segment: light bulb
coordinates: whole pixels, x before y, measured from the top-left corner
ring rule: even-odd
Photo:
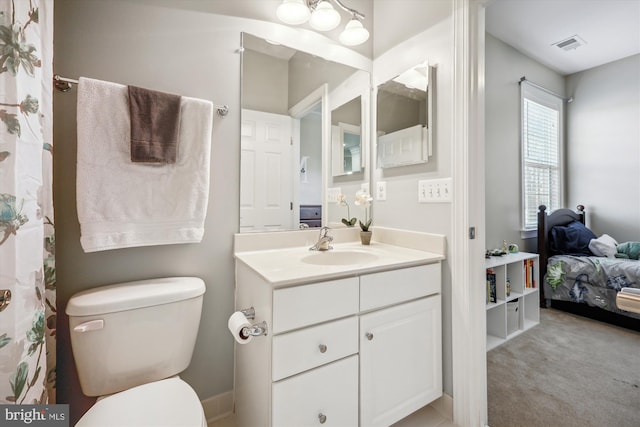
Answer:
[[[341,43],[348,46],[352,46],[359,45],[365,42],[369,37],[369,32],[365,29],[360,21],[354,18],[347,23],[345,28],[339,37]]]
[[[310,18],[309,23],[311,27],[318,31],[329,31],[335,29],[339,24],[341,19],[340,15],[327,0],[322,0],[317,5]]]
[[[309,9],[303,0],[284,0],[278,7],[276,11],[277,17],[284,23],[292,25],[297,25],[305,23],[310,18],[310,13]]]

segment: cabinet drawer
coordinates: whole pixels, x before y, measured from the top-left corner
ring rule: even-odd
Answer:
[[[354,316],[348,318],[279,335],[273,337],[272,380],[276,381],[315,367],[337,360],[358,352],[358,319]]]
[[[274,334],[351,315],[358,312],[359,302],[359,283],[358,278],[348,278],[282,289],[278,289],[273,292],[273,330]]]
[[[350,357],[293,377],[274,383],[272,387],[272,427],[316,427],[322,424],[335,427],[358,426],[358,355]]]
[[[360,311],[364,311],[397,303],[441,292],[441,264],[438,263],[365,275],[360,278]]]

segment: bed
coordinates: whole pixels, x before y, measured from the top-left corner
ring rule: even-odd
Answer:
[[[594,255],[589,249],[590,240],[597,237],[585,226],[585,217],[584,206],[579,205],[575,211],[571,209],[559,209],[549,213],[543,204],[538,211],[538,253],[540,257],[540,274],[543,284],[540,290],[540,299],[541,307],[553,307],[640,331],[640,313],[622,310],[616,305],[616,296],[624,288],[640,288],[640,260],[618,258]]]

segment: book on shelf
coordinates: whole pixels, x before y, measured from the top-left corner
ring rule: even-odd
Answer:
[[[535,263],[533,259],[527,259],[523,261],[525,272],[525,288],[536,288],[537,284],[535,278]]]
[[[487,303],[497,303],[496,282],[496,275],[493,269],[486,269],[487,292]]]

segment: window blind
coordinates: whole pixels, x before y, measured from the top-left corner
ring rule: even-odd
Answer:
[[[525,230],[535,229],[537,225],[537,212],[539,205],[545,204],[549,210],[554,210],[560,207],[561,201],[561,185],[560,181],[561,173],[560,151],[561,143],[561,106],[544,105],[529,98],[523,93],[522,130],[523,200],[523,226]]]

